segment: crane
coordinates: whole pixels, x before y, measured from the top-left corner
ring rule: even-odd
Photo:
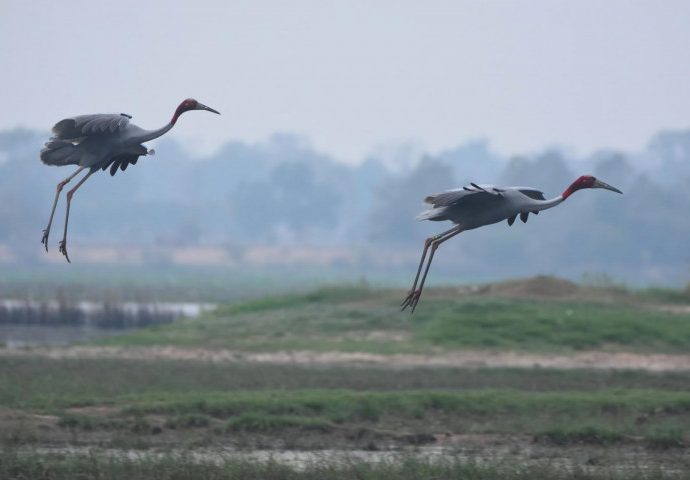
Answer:
[[[508,225],[512,226],[518,216],[525,224],[530,213],[537,214],[541,211],[552,208],[560,204],[577,190],[599,188],[621,193],[618,189],[603,182],[590,175],[583,175],[578,178],[560,195],[551,199],[545,199],[543,192],[531,187],[501,187],[490,185],[480,185],[473,183],[463,187],[428,196],[424,201],[431,205],[430,209],[422,212],[417,216],[417,220],[444,221],[448,220],[456,224],[451,229],[425,239],[422,255],[412,287],[401,305],[403,311],[410,306],[413,313],[418,304],[430,266],[436,251],[442,243],[464,231],[473,229],[507,220]],[[418,289],[417,285],[429,250],[429,255]]]
[[[48,252],[48,239],[59,196],[64,186],[80,173],[88,168],[88,173],[66,194],[67,202],[63,238],[59,243],[59,250],[70,263],[66,240],[71,200],[75,192],[93,173],[110,168],[111,177],[118,169],[125,171],[128,166],[136,164],[140,156],[153,155],[155,152],[146,148],[143,143],[159,137],[170,131],[183,113],[193,110],[204,110],[217,114],[221,113],[189,97],[180,103],[170,121],[158,130],[146,130],[128,122],[132,117],[126,114],[98,114],[77,116],[64,119],[55,124],[52,129],[53,135],[39,154],[43,164],[56,166],[77,165],[77,170],[58,184],[47,227],[43,230],[42,243]]]

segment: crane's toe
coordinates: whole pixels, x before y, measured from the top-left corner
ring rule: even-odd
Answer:
[[[59,242],[59,250],[65,257],[69,264],[71,262],[68,255],[67,250],[66,244],[66,240],[63,240]]]
[[[44,245],[46,252],[48,252],[48,243],[49,231],[48,229],[44,229],[43,232],[41,243]]]
[[[414,313],[417,306],[420,298],[421,296],[421,290],[419,291],[417,291],[416,294],[411,303],[411,309],[410,313],[412,314]]]
[[[411,313],[413,313],[415,309],[421,295],[421,289],[415,289],[417,290],[410,291],[407,296],[403,301],[401,305],[401,311],[404,311],[406,308],[411,307]]]
[[[409,291],[407,295],[403,300],[400,305],[402,308],[402,310],[404,310],[408,304],[414,292],[412,289],[411,291]]]
[[[415,290],[411,290],[408,294],[403,300],[401,304],[401,311],[404,311],[409,305],[410,307],[411,302],[414,297]]]

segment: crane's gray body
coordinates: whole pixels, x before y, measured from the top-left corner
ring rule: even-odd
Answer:
[[[428,196],[424,202],[431,204],[431,208],[419,214],[417,218],[421,220],[443,221],[448,220],[454,222],[455,226],[446,231],[426,239],[417,272],[410,291],[401,304],[402,310],[411,307],[412,313],[418,304],[435,252],[441,244],[465,231],[506,220],[511,226],[518,216],[526,223],[530,213],[537,214],[541,211],[559,205],[574,192],[586,188],[601,188],[621,193],[621,191],[589,175],[584,175],[575,180],[561,195],[547,200],[542,192],[530,187],[499,187],[491,185],[478,185],[473,183],[468,186]],[[427,254],[430,250],[428,261]]]
[[[110,168],[110,174],[114,175],[118,169],[125,170],[129,164],[136,164],[140,156],[153,154],[153,150],[148,150],[142,143],[159,137],[172,129],[180,115],[190,110],[205,110],[219,115],[219,112],[189,97],[178,106],[171,120],[163,128],[148,131],[129,123],[131,116],[124,114],[106,114],[84,115],[63,119],[53,126],[53,135],[39,154],[43,164],[58,166],[77,165],[78,169],[62,181],[58,183],[49,220],[41,241],[48,252],[48,239],[59,196],[63,187],[84,170],[88,168],[88,172],[67,195],[67,206],[65,216],[65,225],[63,237],[59,244],[59,249],[69,262],[66,243],[68,221],[72,197],[79,188],[96,170]]]
[[[543,192],[530,187],[501,187],[490,185],[480,185],[473,184],[464,187],[428,196],[424,202],[431,204],[432,208],[421,213],[416,218],[420,220],[443,221],[448,220],[460,226],[464,231],[506,220],[511,226],[518,215],[526,223],[529,213],[536,214],[540,211],[557,205],[563,201],[563,197],[559,196],[549,200],[545,199]]]
[[[145,130],[129,122],[129,116],[124,114],[97,114],[77,116],[61,120],[52,129],[54,135],[41,151],[40,156],[43,163],[50,165],[76,165],[89,168],[93,171],[111,166],[111,174],[116,173],[118,166],[124,171],[129,164],[136,164],[139,156],[146,155],[150,152],[142,143],[160,136],[172,128],[172,122],[157,130]]]

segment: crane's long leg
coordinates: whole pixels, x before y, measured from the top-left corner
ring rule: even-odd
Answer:
[[[86,167],[81,166],[74,173],[62,181],[57,184],[56,192],[50,215],[49,220],[47,227],[43,231],[43,235],[41,241],[45,248],[47,253],[48,249],[48,239],[54,215],[55,210],[57,205],[58,199],[63,187],[68,183]]]
[[[408,293],[408,294],[401,304],[402,310],[410,306],[417,292],[416,288],[429,247],[435,242],[442,240],[448,235],[453,236],[461,231],[459,226],[456,226],[448,230],[434,236],[430,237],[425,240],[424,247],[420,261],[412,287]],[[421,294],[421,290],[420,288],[419,294]]]
[[[91,171],[81,179],[74,188],[67,193],[67,201],[65,221],[63,238],[61,242],[59,242],[59,250],[66,258],[69,264],[71,263],[67,253],[66,242],[67,231],[71,201],[72,197],[76,191],[76,190],[95,172]]]
[[[413,298],[410,305],[411,307],[411,313],[414,313],[422,292],[427,275],[434,256],[435,252],[442,243],[446,241],[460,233],[461,233],[462,229],[458,229],[458,230],[446,236],[439,240],[433,241],[431,247],[431,251],[424,273],[421,280],[419,289],[418,289]]]

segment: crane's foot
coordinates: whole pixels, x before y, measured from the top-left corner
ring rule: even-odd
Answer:
[[[41,243],[44,245],[46,252],[48,252],[48,239],[50,231],[49,229],[44,229],[43,232]]]
[[[421,296],[422,289],[418,289],[409,292],[407,296],[403,301],[401,305],[401,311],[404,311],[406,308],[411,307],[411,313],[413,313]]]
[[[405,309],[408,306],[411,299],[415,291],[416,290],[410,290],[407,295],[403,300],[400,305],[401,307],[401,311]]]
[[[65,257],[69,264],[71,262],[68,255],[66,245],[66,240],[63,239],[63,240],[59,242],[59,250]]]

